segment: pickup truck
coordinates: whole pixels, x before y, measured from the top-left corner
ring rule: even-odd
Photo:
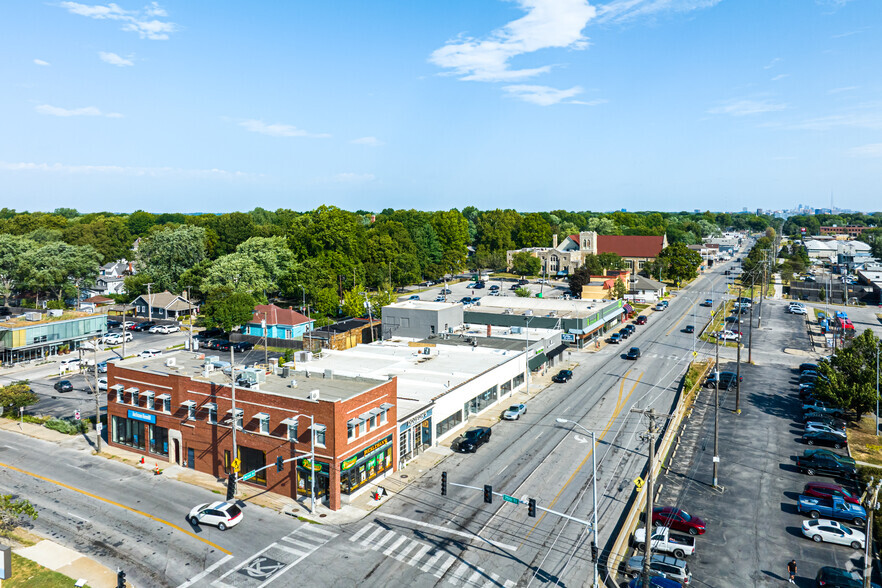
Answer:
[[[651,547],[654,552],[664,552],[673,554],[675,557],[681,559],[686,556],[694,554],[695,550],[695,537],[685,534],[681,534],[673,532],[667,527],[656,527],[653,531],[651,537]],[[634,541],[638,550],[642,549],[645,544],[645,528],[641,527],[636,530],[634,536]]]
[[[829,499],[813,497],[801,494],[798,498],[798,508],[799,512],[806,513],[812,519],[824,518],[845,520],[851,522],[853,525],[861,527],[865,524],[866,518],[866,510],[861,506],[844,501],[841,497],[833,497]]]
[[[804,404],[802,408],[806,412],[810,412],[835,415],[842,413],[842,409],[834,406],[826,402],[817,400],[816,401]]]
[[[818,474],[825,474],[845,478],[855,478],[857,474],[856,468],[854,463],[850,463],[846,460],[841,460],[831,452],[814,451],[797,457],[796,464],[799,470],[811,476]]]

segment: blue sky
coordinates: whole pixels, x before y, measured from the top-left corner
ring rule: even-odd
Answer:
[[[837,207],[879,211],[882,180],[882,1],[866,0],[488,0],[219,2],[209,1],[88,3],[7,0],[0,5],[0,137],[0,205],[27,211],[69,206],[82,210],[225,211],[283,207],[306,211],[324,203],[351,209],[497,207],[523,210],[733,210],[829,204],[832,190]]]

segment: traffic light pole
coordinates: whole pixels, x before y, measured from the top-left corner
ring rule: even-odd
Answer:
[[[739,327],[739,337],[736,342],[737,347],[736,372],[736,390],[735,411],[736,415],[741,413],[740,406],[740,383],[741,379],[740,375],[741,353],[742,342],[741,341],[742,335],[741,326],[742,322],[741,317],[742,316],[741,309],[742,287],[739,285],[738,293],[739,309],[738,323]]]

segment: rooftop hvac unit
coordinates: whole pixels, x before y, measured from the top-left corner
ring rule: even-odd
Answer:
[[[334,373],[332,369],[325,369],[323,373],[323,377],[326,379],[333,379]]]
[[[176,358],[172,357],[166,360],[165,365],[168,367],[172,367],[176,365]]]
[[[289,367],[285,366],[281,368],[281,375],[284,379],[289,377],[291,373],[291,369]]]
[[[37,321],[41,320],[42,316],[41,313],[37,312],[26,312],[24,316],[27,321]]]
[[[525,316],[531,316],[533,315],[533,311],[532,309],[528,309],[522,314]]]
[[[63,314],[63,310],[59,309],[50,309],[47,314],[51,317],[61,317]]]
[[[510,315],[514,314],[514,313],[513,309],[509,308],[508,308],[503,311],[504,316],[505,315]]]
[[[522,332],[522,328],[519,326],[512,326],[511,329],[511,333],[514,334],[521,334]]]
[[[314,389],[309,392],[308,398],[309,400],[318,401],[320,396],[320,392],[318,389]]]

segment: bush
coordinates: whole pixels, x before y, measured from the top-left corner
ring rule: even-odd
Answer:
[[[45,422],[44,426],[50,429],[69,435],[75,435],[79,433],[85,433],[87,429],[84,421],[71,421],[52,418]]]

